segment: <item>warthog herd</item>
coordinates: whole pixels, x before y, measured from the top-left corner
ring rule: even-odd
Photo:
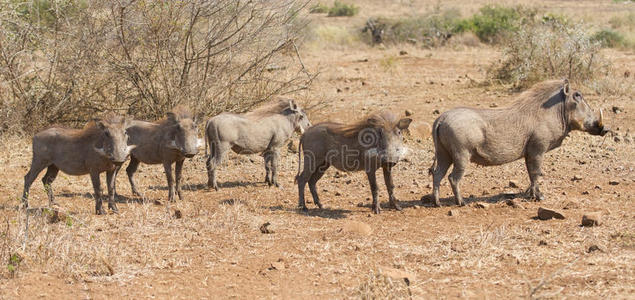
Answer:
[[[215,172],[226,152],[230,149],[239,154],[261,153],[264,158],[267,184],[279,186],[278,179],[279,148],[287,143],[295,131],[300,133],[297,176],[299,209],[305,210],[304,189],[307,182],[315,205],[323,208],[318,196],[316,184],[330,166],[343,171],[366,171],[372,195],[372,211],[380,213],[377,193],[376,170],[382,168],[391,208],[402,210],[394,194],[392,168],[406,155],[402,132],[408,128],[413,119],[398,117],[390,111],[383,110],[350,124],[326,122],[312,126],[304,110],[294,100],[282,100],[264,107],[244,114],[223,113],[208,120],[205,127],[205,144],[211,149],[206,165],[208,177],[207,187],[219,190]],[[495,109],[456,108],[443,113],[432,124],[432,137],[435,149],[435,160],[429,171],[433,178],[432,200],[439,207],[439,186],[449,167],[455,165],[448,178],[458,205],[464,205],[460,190],[460,181],[470,161],[483,166],[502,165],[524,157],[530,180],[527,197],[537,200],[545,199],[538,186],[543,157],[546,152],[558,147],[571,130],[585,131],[593,135],[605,135],[608,130],[604,127],[602,111],[595,114],[578,91],[571,91],[568,80],[543,81],[519,95],[510,107]],[[60,170],[69,175],[90,174],[95,194],[95,212],[103,215],[100,173],[107,172],[108,206],[115,213],[115,178],[123,163],[130,158],[126,171],[134,195],[141,196],[133,177],[140,163],[151,164],[163,164],[168,184],[168,202],[173,201],[175,192],[182,201],[180,182],[184,160],[197,155],[199,143],[197,122],[186,107],[178,106],[168,113],[166,118],[157,122],[149,122],[134,120],[112,114],[91,121],[82,129],[51,127],[36,134],[33,139],[33,155],[30,169],[24,178],[23,206],[28,207],[29,188],[42,170],[48,169],[42,180],[51,205],[55,204],[52,184]],[[175,164],[174,177],[171,164]]]

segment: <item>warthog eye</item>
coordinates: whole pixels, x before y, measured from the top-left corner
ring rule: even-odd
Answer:
[[[106,137],[110,138],[111,136],[109,132],[107,131],[104,132],[104,133]]]

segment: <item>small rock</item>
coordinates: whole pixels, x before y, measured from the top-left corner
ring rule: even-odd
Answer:
[[[539,246],[544,246],[548,245],[546,241],[542,240],[539,241]]]
[[[406,109],[405,111],[405,115],[408,116],[409,116],[413,115],[413,111],[412,110]]]
[[[492,103],[488,106],[491,108],[495,108],[499,106],[495,103]]]
[[[280,260],[276,262],[272,262],[270,268],[269,266],[269,270],[283,270],[287,268],[281,258]]]
[[[183,218],[182,217],[182,212],[180,210],[176,209],[174,212],[174,218],[179,219]]]
[[[401,56],[406,55],[409,53],[407,51],[403,50],[402,49],[399,53],[399,55],[403,55]]]
[[[588,248],[587,253],[590,253],[595,251],[599,251],[603,252],[602,251],[599,247],[599,246],[596,245],[592,245]]]
[[[162,202],[159,200],[155,200],[153,201],[154,205],[162,205]]]
[[[574,175],[572,179],[570,180],[574,181],[578,181],[582,180],[582,177],[579,175]]]
[[[448,211],[447,215],[450,216],[457,216],[459,215],[458,210],[452,209]]]
[[[335,196],[341,196],[341,194],[338,190],[336,193],[335,191]]]
[[[620,136],[616,135],[615,137],[614,135],[614,141],[618,143],[622,141],[622,138]]]
[[[433,116],[434,115],[440,114],[440,111],[438,109],[434,109],[436,110],[433,110],[432,114],[433,112]]]
[[[348,221],[343,225],[342,230],[346,232],[359,234],[360,235],[367,236],[371,234],[372,232],[372,228],[367,224],[362,222],[356,221]]]
[[[612,110],[615,114],[617,114],[623,111],[620,107],[614,106],[613,105]]]
[[[489,208],[489,204],[482,202],[478,202],[473,205],[476,208],[484,209],[488,209]]]
[[[342,91],[342,89],[338,88],[336,90],[337,93],[341,93]]]
[[[513,188],[517,188],[519,187],[518,182],[514,180],[510,180],[509,183],[509,187]]]
[[[617,185],[620,183],[617,181],[609,181],[609,185]]]
[[[368,84],[364,81],[361,81],[361,85],[364,86]]]
[[[409,43],[414,45],[417,44],[417,40],[413,38],[408,38],[406,41]]]
[[[546,208],[540,207],[538,209],[537,215],[540,220],[549,220],[553,218],[558,219],[565,219],[565,217],[560,213],[554,210]]]
[[[413,205],[413,209],[417,210],[418,208],[419,210],[419,206],[417,205]]]
[[[261,225],[259,229],[260,229],[261,233],[266,234],[270,234],[275,233],[275,231],[267,227],[271,225],[271,223],[269,222],[265,222],[265,223]]]
[[[403,280],[407,285],[411,285],[416,279],[415,275],[413,274],[400,269],[397,269],[389,267],[385,267],[381,266],[380,268],[379,266],[379,273],[387,277],[399,280]]]
[[[597,226],[601,225],[602,220],[601,219],[601,214],[598,212],[590,212],[592,213],[587,213],[582,216],[582,220],[581,222],[582,226],[592,227],[593,226]]]
[[[627,78],[629,78],[631,74],[632,73],[628,70],[627,69],[624,73],[624,77]]]
[[[350,179],[346,181],[345,184],[350,185],[352,182],[352,180]]]
[[[524,208],[519,204],[518,203],[518,202],[513,199],[508,199],[507,201],[506,199],[506,203],[509,207],[510,206],[514,208]]]

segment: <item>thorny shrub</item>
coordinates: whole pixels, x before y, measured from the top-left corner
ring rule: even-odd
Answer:
[[[303,67],[295,43],[301,36],[307,20],[301,13],[308,2],[304,0],[247,1],[220,0],[184,1],[151,1],[40,0],[36,1],[0,1],[0,91],[3,96],[0,105],[0,132],[33,132],[52,123],[78,125],[104,111],[117,111],[145,119],[160,118],[176,104],[190,105],[197,115],[213,115],[222,111],[243,111],[276,95],[306,88],[314,77]]]

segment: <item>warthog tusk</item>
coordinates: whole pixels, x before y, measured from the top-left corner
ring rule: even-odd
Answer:
[[[138,145],[130,145],[127,147],[127,151],[128,153],[135,149],[137,146]]]
[[[600,110],[600,116],[598,124],[601,127],[603,127],[603,111],[601,107]]]
[[[204,140],[199,138],[197,138],[197,148],[201,148],[204,147]]]
[[[101,148],[94,147],[94,150],[99,154],[103,156],[107,156],[106,157],[108,156],[104,150],[105,149]]]

